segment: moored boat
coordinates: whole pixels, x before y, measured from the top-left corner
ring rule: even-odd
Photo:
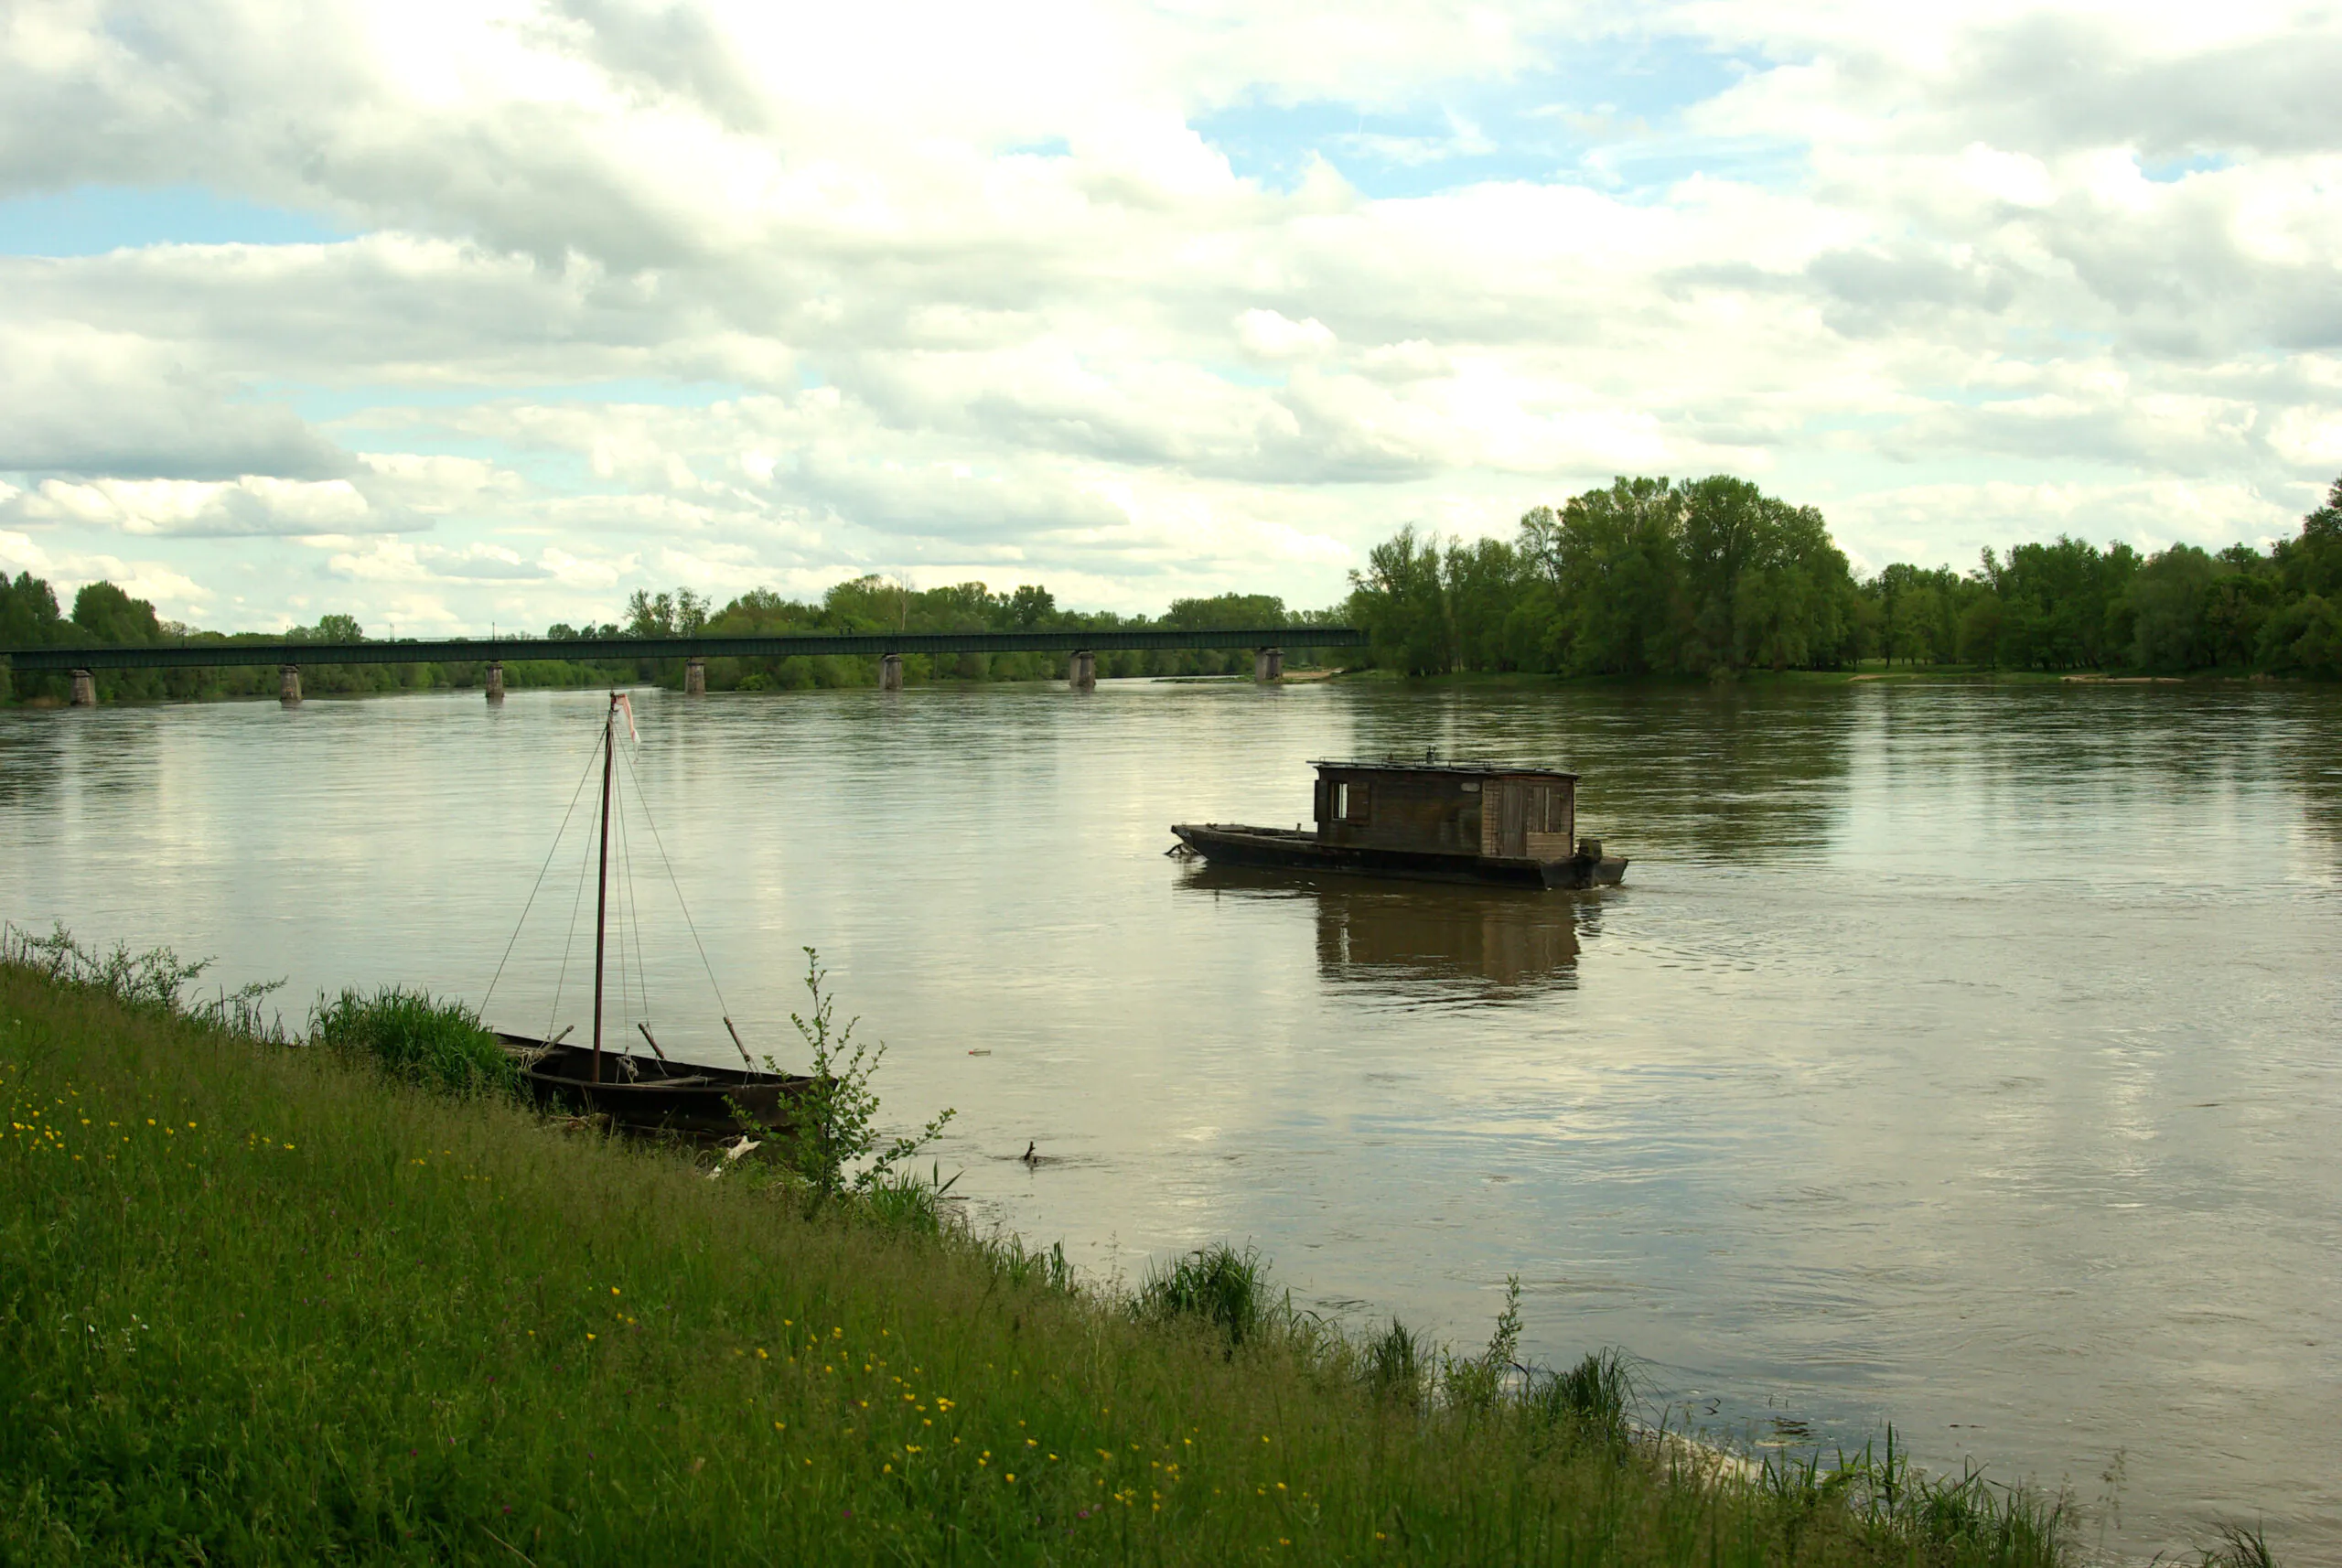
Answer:
[[[498,1036],[523,1070],[532,1096],[544,1109],[607,1116],[621,1131],[671,1135],[698,1143],[787,1131],[791,1101],[812,1085],[809,1077],[671,1061],[632,1052],[604,1051],[599,1079],[595,1077],[590,1046],[554,1044],[499,1030]]]
[[[1174,823],[1172,831],[1188,850],[1219,862],[1295,870],[1579,889],[1617,886],[1623,880],[1628,860],[1605,854],[1598,839],[1574,840],[1576,775],[1560,770],[1510,768],[1485,762],[1443,762],[1428,753],[1423,761],[1316,761],[1315,829],[1213,823]]]
[[[646,1018],[634,1023],[651,1054],[606,1045],[604,1025],[610,905],[610,839],[616,791],[616,725],[621,712],[633,731],[632,707],[626,694],[612,693],[599,746],[602,766],[591,1036],[588,1043],[567,1043],[567,1027],[549,1038],[495,1030],[508,1054],[521,1069],[532,1096],[544,1108],[606,1117],[618,1130],[705,1142],[787,1133],[793,1102],[815,1086],[813,1078],[757,1069],[728,1015],[721,1022],[743,1064],[739,1069],[674,1060],[661,1048]],[[640,951],[640,932],[636,930],[633,950]]]

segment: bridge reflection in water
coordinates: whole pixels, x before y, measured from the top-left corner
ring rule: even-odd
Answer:
[[[1305,902],[1314,907],[1318,971],[1328,984],[1378,994],[1394,1003],[1509,1002],[1575,986],[1581,929],[1589,936],[1598,933],[1599,900],[1542,890],[1334,875],[1313,877],[1262,869],[1197,863],[1185,869],[1179,886],[1184,893]]]

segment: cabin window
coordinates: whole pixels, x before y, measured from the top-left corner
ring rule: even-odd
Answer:
[[[1363,823],[1369,820],[1369,787],[1362,783],[1342,782],[1333,786],[1335,820],[1355,823]]]

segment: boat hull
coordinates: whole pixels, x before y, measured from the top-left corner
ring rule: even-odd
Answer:
[[[1548,888],[1583,889],[1619,885],[1628,865],[1626,858],[1581,854],[1560,860],[1507,859],[1468,854],[1325,843],[1311,832],[1229,824],[1174,824],[1171,831],[1190,849],[1214,862],[1298,871]]]
[[[615,1126],[628,1133],[711,1144],[741,1136],[784,1134],[790,1129],[794,1102],[813,1086],[810,1077],[665,1061],[634,1053],[603,1051],[600,1081],[595,1081],[591,1048],[500,1032],[500,1039],[521,1067],[530,1095],[545,1109],[607,1116]]]

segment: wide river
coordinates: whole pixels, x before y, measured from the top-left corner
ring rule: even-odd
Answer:
[[[1760,1444],[1860,1443],[1891,1423],[1925,1460],[2073,1488],[2091,1540],[2132,1552],[2202,1542],[2218,1519],[2262,1523],[2286,1563],[2342,1559],[2342,692],[2156,686],[1456,690],[1131,682],[1079,697],[1060,686],[637,699],[641,738],[621,747],[618,879],[642,936],[613,946],[612,1028],[643,1015],[677,1054],[730,1056],[678,888],[743,1033],[792,1063],[804,945],[817,946],[843,1006],[890,1047],[878,1084],[894,1118],[958,1108],[938,1155],[978,1215],[1129,1281],[1178,1249],[1254,1241],[1303,1305],[1359,1322],[1390,1315],[1475,1346],[1519,1275],[1531,1352],[1555,1362],[1611,1344],[1638,1355],[1671,1419]],[[288,1016],[325,988],[400,982],[484,998],[596,743],[598,694],[522,693],[493,710],[475,695],[0,714],[0,916],[216,958],[222,980],[285,979]],[[1624,888],[1584,897],[1228,874],[1165,857],[1174,820],[1291,824],[1309,816],[1309,759],[1426,749],[1582,772],[1580,827],[1634,861]],[[591,950],[580,803],[493,994],[489,1015],[510,1027],[587,1024]]]

